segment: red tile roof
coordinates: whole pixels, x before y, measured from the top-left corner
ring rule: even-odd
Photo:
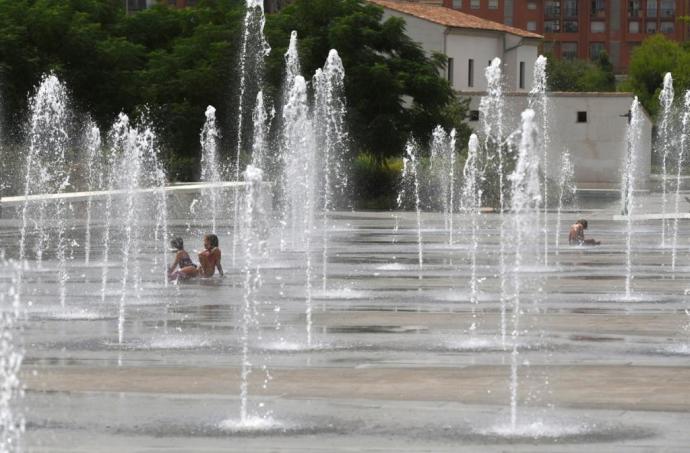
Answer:
[[[397,11],[447,27],[496,31],[508,33],[518,36],[527,38],[544,39],[541,35],[478,17],[445,7],[406,1],[384,0],[369,0],[369,2],[385,8]]]

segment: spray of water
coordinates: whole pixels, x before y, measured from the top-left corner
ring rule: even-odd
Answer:
[[[573,198],[576,191],[576,187],[574,183],[574,168],[570,157],[570,153],[566,150],[561,156],[561,162],[558,185],[559,187],[559,192],[556,227],[555,232],[555,246],[556,254],[559,255],[559,246],[560,240],[562,219],[561,215],[564,204]]]
[[[62,193],[69,185],[69,167],[66,153],[69,146],[68,127],[70,120],[67,91],[64,85],[52,74],[43,77],[41,82],[29,104],[30,117],[24,191],[25,195],[48,193]],[[59,285],[59,296],[60,304],[64,309],[66,296],[67,270],[67,246],[71,242],[67,240],[65,220],[66,206],[64,198],[60,198],[49,204],[44,198],[32,204],[26,197],[22,210],[22,224],[20,238],[19,259],[21,263],[26,257],[27,230],[30,223],[35,225],[36,262],[40,268],[42,262],[43,252],[49,244],[54,246],[55,253],[58,264],[57,272]],[[55,241],[50,240],[51,230],[55,236]],[[18,292],[21,291],[21,274]]]
[[[661,119],[658,130],[658,142],[662,157],[662,221],[661,244],[664,248],[666,244],[666,239],[667,221],[665,217],[667,210],[667,180],[668,168],[667,168],[669,156],[673,148],[673,140],[671,123],[672,121],[672,107],[674,99],[673,81],[671,73],[665,73],[662,91],[660,92],[659,99],[662,108],[661,115]]]
[[[23,392],[19,374],[24,355],[21,347],[19,338],[21,314],[21,305],[18,289],[20,269],[16,266],[6,262],[3,255],[0,259],[0,267],[3,271],[3,275],[10,276],[9,281],[0,283],[0,422],[0,452],[15,452],[22,451],[21,446],[22,437],[25,430],[25,421],[20,409],[20,401],[23,396]]]
[[[322,183],[322,197],[321,204],[323,208],[322,223],[322,291],[326,289],[328,268],[329,218],[328,213],[335,207],[336,201],[342,202],[346,195],[349,182],[346,159],[348,135],[345,127],[346,111],[344,92],[344,83],[345,71],[341,60],[336,50],[331,49],[323,69],[317,71],[313,79],[315,91],[314,119],[317,149],[321,151],[321,161],[329,164],[322,167],[320,179]]]
[[[413,201],[416,213],[417,233],[418,259],[419,279],[422,279],[423,263],[423,240],[422,233],[421,210],[419,183],[419,164],[418,160],[419,150],[419,146],[412,140],[408,140],[405,149],[406,156],[403,160],[402,184],[403,190],[409,187]],[[407,195],[407,191],[403,193],[403,198]]]
[[[93,121],[88,121],[86,128],[85,138],[87,169],[87,191],[90,192],[96,190],[102,189],[101,185],[103,177],[102,168],[100,159],[101,137],[100,130]],[[85,264],[89,264],[90,260],[91,244],[91,227],[93,202],[91,194],[87,199],[84,247],[85,253]]]
[[[626,277],[625,290],[627,299],[631,298],[631,286],[633,277],[632,268],[632,240],[633,230],[634,192],[636,185],[636,172],[637,162],[641,153],[642,110],[636,96],[631,106],[629,122],[626,134],[626,141],[625,162],[622,185],[623,195],[623,211],[627,217],[626,240]]]
[[[529,108],[535,111],[535,117],[538,124],[538,129],[542,134],[541,140],[537,142],[541,150],[541,161],[542,171],[544,204],[543,205],[543,220],[544,265],[548,266],[548,188],[548,149],[549,143],[548,130],[548,118],[549,120],[547,89],[547,75],[546,71],[547,63],[547,58],[541,55],[535,60],[534,69],[534,82],[529,94]]]
[[[216,122],[216,109],[210,105],[206,108],[205,115],[205,121],[200,136],[201,152],[201,170],[200,181],[215,184],[222,182],[220,162],[218,152],[218,148],[220,136]],[[211,213],[211,231],[217,232],[217,216],[220,211],[220,199],[221,195],[219,187],[215,186],[203,191],[203,199],[208,201],[205,211]]]
[[[249,349],[252,332],[258,332],[259,322],[259,315],[257,307],[257,294],[262,284],[261,269],[261,264],[266,255],[266,239],[268,235],[268,217],[265,207],[264,193],[262,189],[263,172],[250,164],[243,174],[245,184],[245,193],[243,199],[241,214],[241,239],[243,250],[243,299],[241,325],[240,330],[241,334],[242,354],[240,396],[240,420],[242,424],[248,423],[250,416],[248,412],[249,384],[249,377],[252,371],[252,365],[249,354]]]
[[[534,123],[535,115],[534,110],[528,109],[522,113],[522,123],[518,157],[515,171],[510,175],[511,185],[511,211],[513,219],[513,236],[514,258],[512,276],[513,289],[512,306],[512,342],[510,387],[511,427],[515,429],[517,424],[518,377],[519,359],[518,343],[520,335],[521,303],[523,279],[521,275],[522,266],[527,262],[529,251],[527,247],[538,233],[532,221],[538,213],[542,198],[539,177],[539,160],[537,140],[537,130]]]
[[[490,198],[495,198],[497,191],[499,215],[499,241],[500,303],[500,318],[501,342],[504,349],[506,348],[506,332],[507,328],[506,309],[508,298],[508,275],[506,261],[506,230],[504,214],[505,207],[504,186],[505,163],[506,157],[504,151],[503,113],[505,109],[505,100],[503,95],[501,62],[500,58],[494,58],[485,71],[487,82],[487,94],[480,100],[480,112],[481,128],[484,134],[484,151],[480,164],[486,177],[484,181],[493,181],[497,182],[497,187],[489,186],[484,190],[489,192]]]
[[[680,191],[682,176],[682,169],[688,154],[688,150],[690,135],[690,91],[686,91],[684,97],[684,106],[682,118],[682,129],[680,137],[680,145],[678,150],[676,181],[676,189],[674,201],[674,212],[678,213],[680,209]],[[677,250],[679,223],[679,219],[677,215],[674,220],[673,228],[672,251],[672,268],[673,276],[675,279],[675,274],[677,255]]]
[[[240,76],[239,89],[237,124],[237,133],[236,152],[234,165],[235,171],[235,180],[239,182],[241,167],[241,157],[243,150],[251,150],[251,145],[245,137],[244,130],[252,127],[249,123],[247,112],[253,112],[254,108],[248,102],[254,100],[260,88],[263,77],[264,58],[270,53],[270,47],[264,36],[265,17],[262,0],[246,0],[246,12],[244,21],[242,41],[239,62],[239,72]],[[235,189],[234,194],[234,217],[232,263],[234,267],[236,259],[236,247],[239,222],[238,212],[239,206],[239,190]]]
[[[479,240],[479,218],[481,203],[481,194],[480,183],[481,175],[477,165],[479,149],[479,139],[474,133],[470,137],[468,145],[468,154],[463,171],[462,204],[463,208],[470,218],[470,238],[471,242],[470,255],[471,266],[470,285],[470,300],[472,308],[472,323],[469,330],[473,331],[477,329],[477,311],[479,291],[479,284],[477,274],[477,259]]]
[[[435,199],[435,204],[442,209],[444,216],[444,227],[448,233],[448,241],[449,245],[453,245],[453,224],[455,180],[455,151],[454,147],[455,133],[455,129],[448,135],[441,126],[436,126],[432,133],[430,161],[431,178],[433,182],[432,195]]]

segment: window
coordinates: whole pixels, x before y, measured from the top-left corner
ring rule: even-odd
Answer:
[[[602,33],[606,31],[606,23],[602,21],[592,21],[591,24],[590,31],[593,33]]]
[[[544,22],[544,32],[547,33],[555,33],[560,32],[560,21],[558,20],[548,20]]]
[[[587,123],[587,112],[585,111],[577,111],[577,123]]]
[[[452,58],[448,58],[447,67],[447,81],[448,79],[450,85],[453,86],[453,81],[454,63],[454,59]]]
[[[653,34],[657,32],[657,23],[654,21],[650,21],[646,22],[646,33],[651,34]]]
[[[498,0],[489,0],[488,3],[488,8],[491,9],[498,9]]]
[[[548,17],[553,17],[557,18],[560,17],[560,1],[546,1],[545,4],[545,16]]]
[[[647,0],[647,6],[646,15],[648,18],[652,18],[657,16],[657,0]]]
[[[605,48],[604,43],[591,43],[590,46],[590,58],[594,60],[595,59],[603,52],[605,51]]]
[[[674,22],[668,21],[662,21],[660,25],[660,31],[663,33],[669,34],[673,34],[674,32]]]
[[[562,58],[572,60],[577,58],[577,42],[565,42],[561,44],[561,48]]]
[[[640,22],[638,21],[630,21],[629,24],[629,30],[628,28],[629,33],[639,33],[640,31]]]
[[[519,88],[524,90],[525,86],[525,62],[520,61],[522,62],[519,62]]]
[[[563,28],[564,32],[569,33],[577,33],[579,28],[578,26],[578,22],[576,21],[564,21]]]
[[[605,17],[606,13],[606,7],[605,0],[592,0],[591,3],[591,12],[592,16],[601,17]]]
[[[661,0],[660,3],[660,13],[661,17],[671,17],[675,16],[675,0]]]
[[[470,8],[473,9],[480,9],[480,0],[471,0],[470,3]]]
[[[473,87],[474,85],[474,60],[469,58],[468,63],[468,84],[467,82],[468,87]]]
[[[555,50],[555,43],[553,42],[544,42],[543,45],[543,54],[547,55],[550,54],[554,54]]]
[[[504,20],[504,24],[507,25],[512,26],[513,24],[513,18],[511,17],[505,17]]]
[[[640,8],[641,10],[640,0],[630,0],[628,3],[628,17],[635,18],[640,17],[641,13]]]
[[[536,2],[535,2],[532,1],[527,3],[527,9],[530,10],[536,10],[537,8]]]
[[[469,113],[469,121],[473,121],[474,122],[479,121],[479,118],[480,114],[479,110],[470,110]]]
[[[578,15],[578,1],[576,0],[566,0],[564,6],[564,13],[566,17],[577,17]]]
[[[452,0],[452,8],[455,9],[462,9],[463,7],[463,1],[461,0]]]
[[[537,29],[537,22],[535,21],[527,21],[526,26],[527,30],[530,31],[536,31]]]

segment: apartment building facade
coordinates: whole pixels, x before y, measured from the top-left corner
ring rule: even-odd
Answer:
[[[446,7],[544,35],[543,52],[562,58],[594,59],[603,51],[607,52],[617,73],[626,73],[632,51],[646,38],[659,32],[671,39],[681,42],[690,38],[690,26],[681,19],[690,14],[690,0],[443,0]]]

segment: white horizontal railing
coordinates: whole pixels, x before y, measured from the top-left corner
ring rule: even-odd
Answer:
[[[27,201],[35,201],[63,199],[73,201],[81,201],[109,195],[121,195],[128,194],[129,190],[121,190],[106,191],[72,192],[68,192],[48,194],[40,194],[13,196],[4,197],[0,198],[0,204],[5,205],[12,205],[21,204]],[[162,189],[166,192],[182,193],[187,192],[193,192],[205,189],[217,188],[242,187],[247,183],[243,182],[231,181],[233,182],[203,183],[195,183],[166,186]],[[162,190],[159,188],[144,188],[132,190],[135,193],[152,193]]]

